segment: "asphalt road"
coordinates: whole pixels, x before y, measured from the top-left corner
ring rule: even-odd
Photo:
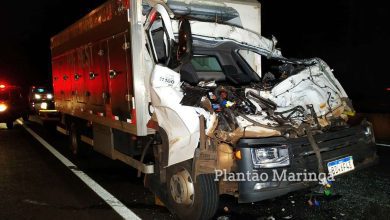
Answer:
[[[120,219],[121,217],[67,168],[52,155],[21,126],[16,124],[14,130],[7,130],[4,125],[0,123],[0,219]],[[334,186],[335,195],[330,197],[316,196],[320,206],[310,206],[307,201],[313,194],[308,190],[294,193],[271,200],[250,204],[237,204],[233,197],[225,196],[221,198],[219,211],[215,217],[220,220],[237,219],[381,219],[390,219],[390,148],[377,148],[380,159],[379,164],[364,170],[347,175],[336,179]],[[68,151],[68,138],[52,130],[48,130],[33,121],[26,124],[93,179],[135,213],[142,219],[173,219],[172,215],[163,207],[155,205],[153,194],[143,187],[143,178],[136,178],[136,171],[121,162],[111,160],[94,152],[85,158],[74,158]]]

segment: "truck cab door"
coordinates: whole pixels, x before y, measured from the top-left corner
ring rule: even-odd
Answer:
[[[169,153],[167,163],[163,166],[169,166],[193,158],[195,149],[197,148],[199,141],[199,115],[203,114],[204,110],[188,106],[181,105],[180,102],[183,97],[183,93],[180,87],[180,74],[173,70],[172,64],[175,62],[176,58],[175,48],[176,44],[173,33],[172,24],[167,11],[163,6],[157,4],[151,11],[146,21],[145,26],[150,55],[154,58],[155,65],[151,75],[151,85],[150,90],[152,105],[160,127],[166,132],[169,140]]]

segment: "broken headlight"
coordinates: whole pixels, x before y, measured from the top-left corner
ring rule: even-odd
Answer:
[[[290,165],[290,162],[288,148],[286,145],[282,145],[278,146],[272,146],[268,147],[252,148],[251,150],[252,160],[255,167],[260,168],[271,168],[282,167]]]

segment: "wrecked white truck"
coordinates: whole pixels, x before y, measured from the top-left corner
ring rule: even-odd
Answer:
[[[267,179],[231,181],[218,174],[231,174],[250,173],[254,175],[312,172],[328,174],[334,176],[365,167],[376,161],[375,141],[371,126],[367,121],[357,126],[347,125],[348,118],[355,112],[346,93],[326,63],[320,59],[289,59],[284,57],[276,47],[276,40],[270,40],[260,36],[260,4],[256,1],[227,0],[223,1],[174,0],[160,1],[109,1],[67,29],[52,38],[52,53],[53,79],[56,107],[61,114],[61,122],[57,128],[61,132],[70,136],[72,152],[76,154],[84,152],[86,142],[95,150],[113,159],[120,160],[145,174],[145,183],[167,207],[181,219],[208,219],[214,215],[218,207],[218,195],[227,194],[237,197],[239,202],[252,202],[264,200],[318,184],[314,182]]]

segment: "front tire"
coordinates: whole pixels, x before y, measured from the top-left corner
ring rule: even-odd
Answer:
[[[217,183],[214,180],[214,175],[210,174],[202,174],[198,176],[195,183],[191,174],[192,160],[190,160],[177,164],[173,165],[167,168],[167,181],[168,201],[177,217],[180,219],[203,220],[211,219],[216,213],[218,206],[219,196]]]

